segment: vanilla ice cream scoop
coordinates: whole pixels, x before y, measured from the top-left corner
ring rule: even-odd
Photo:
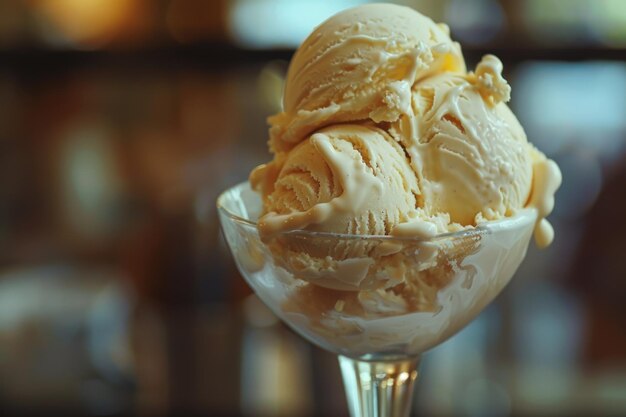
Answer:
[[[497,57],[487,54],[476,67],[476,71],[468,74],[441,73],[428,78],[414,85],[412,100],[413,114],[405,115],[390,127],[390,132],[405,148],[417,175],[423,212],[429,216],[447,214],[452,224],[457,223],[463,226],[475,226],[483,222],[513,216],[518,210],[531,205],[539,211],[536,239],[539,246],[545,246],[551,242],[553,234],[545,218],[552,210],[553,196],[561,181],[558,167],[530,144],[523,129],[514,115],[506,104],[510,97],[510,86],[502,75],[503,65]],[[394,230],[394,234],[415,235],[417,230],[424,230],[422,217],[411,222],[400,225]]]
[[[325,232],[382,235],[388,234],[395,225],[407,221],[416,210],[419,191],[415,174],[412,170],[401,146],[386,132],[373,126],[347,124],[334,126],[320,130],[301,143],[288,154],[273,185],[273,190],[266,196],[264,209],[267,213],[259,223],[261,234],[267,235],[287,229],[303,229]]]
[[[419,80],[429,75],[445,71],[465,72],[465,65],[459,44],[451,40],[447,26],[439,24],[408,7],[388,4],[372,4],[349,9],[332,17],[317,27],[298,49],[292,60],[288,71],[284,95],[284,111],[270,118],[270,146],[276,152],[287,151],[309,134],[319,128],[333,123],[369,119],[375,122],[394,122],[400,115],[411,111],[411,87]]]
[[[503,76],[503,63],[493,55],[485,55],[473,72],[467,73],[459,45],[451,40],[447,28],[409,8],[387,4],[372,4],[349,9],[326,20],[307,38],[294,55],[285,82],[284,111],[270,118],[270,147],[275,159],[251,172],[250,183],[263,196],[263,212],[257,224],[261,237],[271,250],[277,264],[294,273],[297,279],[335,290],[350,291],[375,291],[404,300],[404,305],[436,310],[438,290],[444,287],[460,263],[442,255],[447,249],[431,244],[443,234],[482,226],[483,231],[507,217],[513,225],[517,216],[536,219],[535,237],[539,247],[548,245],[555,234],[545,218],[554,207],[554,194],[561,181],[559,167],[529,143],[523,129],[507,105],[512,90]],[[419,257],[418,267],[405,263],[407,247]],[[331,237],[302,238],[297,231],[331,233]],[[355,299],[371,302],[380,298],[362,295]],[[405,244],[388,245],[380,235]],[[437,264],[432,276],[423,272]],[[418,304],[406,301],[416,297],[422,299]],[[476,248],[461,252],[467,258]],[[363,235],[377,235],[368,239],[359,238]]]
[[[402,283],[406,269],[401,260],[396,259],[381,261],[389,253],[378,251],[376,260],[373,252],[379,242],[372,240],[329,238],[306,239],[279,233],[286,230],[305,229],[309,231],[356,235],[387,235],[397,225],[406,222],[415,215],[418,204],[417,197],[419,191],[416,177],[401,146],[386,132],[372,125],[344,124],[321,129],[291,150],[282,162],[271,191],[264,198],[264,213],[258,224],[261,235],[270,248],[277,263],[288,270],[297,271],[299,278],[329,288],[344,290],[372,289]]]
[[[531,189],[532,169],[532,160],[526,135],[513,114],[505,103],[496,101],[493,105],[482,96],[480,85],[471,82],[464,76],[445,73],[430,78],[417,85],[415,91],[419,108],[419,116],[416,121],[419,134],[418,142],[407,147],[420,182],[425,212],[430,213],[448,213],[452,222],[468,225],[477,225],[477,216],[486,220],[493,220],[512,215],[516,210],[524,207]]]

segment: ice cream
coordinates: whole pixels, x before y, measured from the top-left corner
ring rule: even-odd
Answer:
[[[266,199],[268,209],[277,214],[264,217],[259,224],[261,231],[266,234],[286,229],[306,229],[314,231],[374,235],[389,234],[393,225],[408,221],[410,215],[416,210],[419,191],[417,179],[401,146],[386,132],[374,126],[343,124],[321,129],[300,143],[288,153],[278,177]]]
[[[528,143],[523,130],[510,110],[497,94],[485,96],[482,85],[470,76],[444,73],[426,79],[414,87],[414,106],[416,114],[409,122],[413,125],[402,130],[403,121],[399,122],[397,137],[405,146],[418,177],[424,210],[428,213],[448,213],[451,221],[464,225],[475,225],[484,220],[493,220],[514,214],[515,210],[524,207],[531,190],[532,168],[531,147]],[[487,60],[494,60],[494,56],[486,56],[479,67]]]
[[[319,127],[337,123],[371,119],[375,122],[394,121],[409,110],[410,105],[411,87],[419,80],[431,74],[444,71],[465,72],[465,65],[459,45],[451,40],[447,26],[439,24],[409,8],[385,4],[372,4],[346,10],[335,15],[316,28],[297,50],[291,62],[286,82],[284,97],[284,111],[270,118],[270,146],[277,153],[290,149]]]
[[[258,223],[259,232],[271,250],[277,264],[292,272],[296,278],[331,291],[354,291],[344,299],[358,303],[363,312],[436,311],[438,291],[450,284],[461,268],[462,260],[477,252],[478,242],[456,248],[433,248],[424,240],[444,233],[490,227],[491,223],[531,215],[536,219],[535,238],[540,247],[550,243],[554,232],[545,219],[554,206],[553,196],[561,181],[559,168],[529,143],[521,126],[507,105],[512,90],[502,75],[503,65],[495,55],[485,55],[473,72],[467,73],[459,45],[451,40],[447,26],[436,23],[408,7],[378,3],[346,10],[319,25],[297,51],[288,69],[284,95],[284,111],[270,118],[270,147],[275,159],[253,170],[249,181],[263,197],[263,213]],[[333,237],[305,239],[284,232],[299,230],[322,233],[387,236],[414,240],[412,251],[423,256],[416,267],[415,255],[406,255],[406,247],[389,245],[375,239]],[[324,290],[306,290],[313,295]],[[348,303],[353,312],[359,310]]]
[[[286,323],[317,345],[334,352],[355,357],[363,355],[402,356],[419,354],[443,341],[471,321],[505,286],[524,257],[537,215],[535,208],[522,209],[517,215],[451,234],[442,235],[426,240],[388,236],[337,235],[321,232],[297,231],[261,237],[256,222],[262,210],[262,201],[246,182],[222,193],[218,201],[219,213],[225,236],[243,275],[259,297]],[[329,248],[352,248],[356,256],[340,261],[332,257],[311,256],[316,248],[325,248],[334,254],[342,251]]]

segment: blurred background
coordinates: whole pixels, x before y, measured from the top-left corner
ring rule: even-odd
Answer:
[[[305,343],[284,327],[254,297],[237,272],[221,238],[215,212],[215,199],[221,190],[247,178],[250,168],[269,159],[265,118],[279,109],[283,77],[294,49],[315,26],[331,14],[364,0],[0,0],[0,415],[18,415],[60,412],[77,415],[159,415],[187,413],[222,416],[346,416],[344,396],[335,357]],[[626,415],[626,112],[626,0],[409,0],[400,2],[451,26],[452,36],[462,43],[470,69],[488,51],[500,56],[513,89],[511,104],[533,142],[560,165],[565,177],[552,218],[558,237],[547,251],[530,248],[527,259],[506,291],[473,323],[453,339],[425,355],[414,408],[417,416],[513,416]]]

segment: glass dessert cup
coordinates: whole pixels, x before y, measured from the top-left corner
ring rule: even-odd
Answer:
[[[338,355],[351,417],[408,416],[421,353],[446,340],[473,320],[504,288],[524,258],[536,218],[535,210],[525,209],[509,219],[485,223],[478,227],[428,238],[354,235],[303,231],[291,231],[261,239],[255,222],[261,212],[261,198],[246,182],[225,191],[218,199],[218,211],[223,231],[239,270],[261,300],[292,329],[314,344]]]

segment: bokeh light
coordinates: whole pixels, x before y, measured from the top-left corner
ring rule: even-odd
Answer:
[[[285,75],[295,47],[316,25],[337,11],[370,0],[0,0],[0,415],[268,415],[329,416],[348,415],[336,358],[295,337],[253,294],[241,278],[220,234],[215,202],[220,191],[247,178],[251,168],[269,160],[267,117],[281,109]],[[552,247],[540,251],[531,245],[524,263],[505,291],[474,323],[423,358],[414,409],[419,416],[514,416],[626,415],[626,263],[622,262],[626,248],[626,66],[626,0],[396,0],[450,26],[453,37],[460,41],[470,68],[487,52],[500,56],[513,91],[510,104],[532,142],[560,165],[564,178],[550,219],[557,233]]]
[[[145,0],[33,0],[34,5],[46,22],[53,26],[56,31],[49,29],[45,31],[46,39],[55,44],[65,41],[76,47],[90,49],[101,47],[119,37],[137,35],[148,28],[150,14],[146,10],[150,3]]]

